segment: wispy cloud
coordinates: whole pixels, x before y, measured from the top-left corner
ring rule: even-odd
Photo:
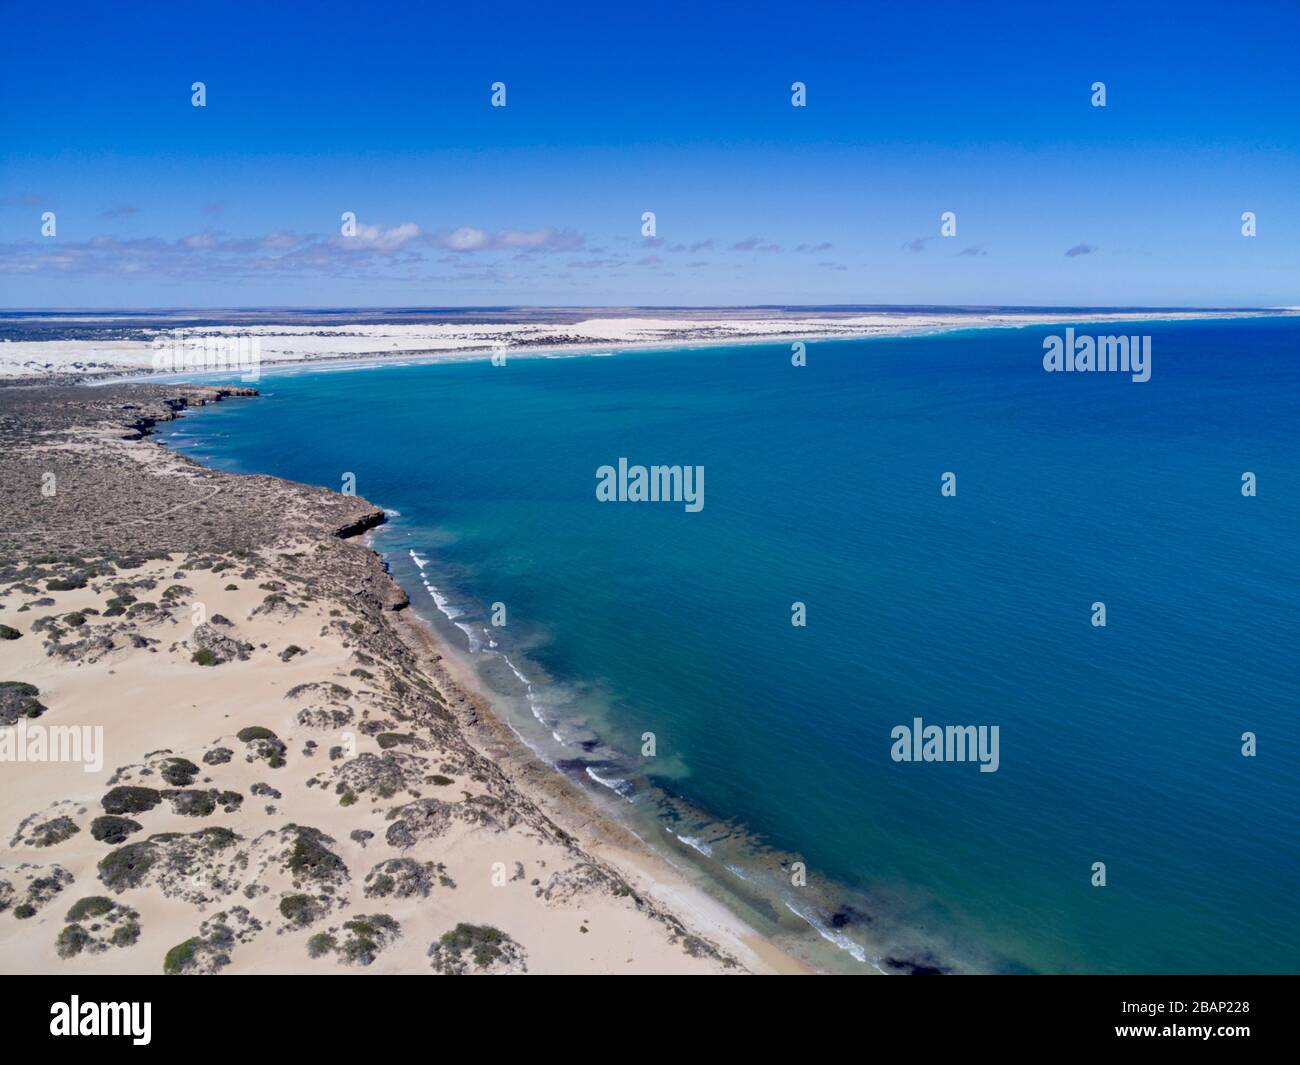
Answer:
[[[50,201],[44,197],[32,194],[15,194],[0,198],[0,207],[14,207],[35,208],[48,207]]]
[[[564,251],[575,251],[585,246],[585,238],[576,233],[549,228],[536,230],[505,229],[492,233],[476,227],[463,226],[447,234],[430,237],[431,243],[438,247],[457,252],[471,252],[491,250]]]
[[[103,220],[115,220],[115,219],[132,217],[140,213],[140,209],[133,206],[119,206],[103,211],[99,217]]]
[[[965,248],[957,253],[959,256],[980,257],[984,257],[988,255],[985,245],[981,244],[977,244]]]
[[[610,270],[620,268],[626,265],[624,260],[609,258],[592,259],[572,261],[566,264],[570,268],[588,270]]]
[[[282,231],[251,237],[233,237],[211,229],[172,239],[150,237],[126,239],[107,234],[78,242],[51,239],[18,241],[0,245],[0,273],[71,275],[129,274],[188,279],[194,278],[323,275],[364,277],[397,270],[408,276],[438,262],[460,262],[464,256],[476,253],[513,252],[516,259],[547,252],[573,252],[585,247],[583,235],[555,228],[486,230],[466,225],[446,233],[429,234],[413,221],[395,225],[357,224],[354,235],[304,234]],[[428,255],[433,249],[442,254],[435,258]]]
[[[395,252],[422,235],[419,225],[408,222],[397,226],[387,228],[377,225],[357,224],[354,235],[334,238],[334,243],[343,249],[385,252]]]
[[[705,239],[689,243],[679,242],[668,246],[666,250],[672,253],[685,253],[696,254],[704,250],[709,250],[713,248],[715,244],[714,239]]]
[[[913,253],[921,253],[926,251],[928,243],[933,237],[920,237],[904,243],[901,247]]]
[[[1097,247],[1086,243],[1081,243],[1072,247],[1065,251],[1064,256],[1070,258],[1092,254],[1099,250]]]

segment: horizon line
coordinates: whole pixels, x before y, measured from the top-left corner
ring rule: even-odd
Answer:
[[[1152,304],[886,303],[626,304],[516,304],[456,304],[260,305],[234,306],[225,305],[89,306],[36,307],[28,306],[0,306],[0,314],[148,314],[189,312],[196,313],[340,313],[389,312],[420,313],[481,311],[490,312],[528,311],[801,311],[1022,311],[1026,312],[1090,310],[1095,311],[1297,311],[1300,305],[1237,304]]]

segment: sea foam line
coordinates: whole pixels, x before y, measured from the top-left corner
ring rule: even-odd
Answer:
[[[497,650],[497,642],[489,637],[484,640],[488,630],[484,628],[478,629],[472,624],[458,620],[465,612],[455,607],[450,601],[423,573],[430,560],[421,556],[413,549],[408,549],[408,553],[419,571],[419,579],[441,613],[466,635],[471,655],[481,653],[496,655],[501,658],[524,688],[525,695],[530,711],[539,724],[547,728],[557,743],[566,744],[564,738],[548,720],[542,712],[533,684],[505,653]]]
[[[696,837],[686,836],[672,833],[679,841],[695,850],[703,856],[712,858],[713,854],[712,848],[700,839]]]
[[[783,899],[784,904],[790,911],[810,925],[825,939],[848,953],[857,961],[861,963],[868,963],[865,949],[848,937],[829,928],[825,927],[823,923],[796,908],[788,899]]]
[[[592,767],[587,766],[584,771],[595,782],[615,792],[629,801],[632,788],[628,781],[616,777],[602,778]]]

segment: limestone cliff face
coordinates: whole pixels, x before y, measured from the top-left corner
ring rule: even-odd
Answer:
[[[152,429],[196,407],[233,398],[258,396],[256,389],[238,386],[124,384],[101,387],[0,387],[0,485],[4,490],[0,506],[0,561],[36,554],[151,556],[169,552],[252,550],[289,540],[316,542],[324,538],[351,538],[385,521],[383,511],[364,499],[269,477],[243,477],[208,469],[147,439]],[[396,604],[402,597],[385,592],[383,600]],[[138,477],[143,464],[151,476]]]

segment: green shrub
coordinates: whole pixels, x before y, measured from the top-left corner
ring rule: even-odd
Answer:
[[[6,689],[16,691],[21,695],[33,697],[39,695],[39,689],[35,686],[25,682],[9,681],[0,682],[0,689]]]
[[[499,960],[513,961],[521,958],[520,948],[510,936],[495,927],[474,925],[461,922],[453,929],[445,933],[430,946],[429,955],[434,958],[434,967],[440,971],[452,973],[460,973],[466,971],[462,955],[468,953],[477,967],[486,968]]]
[[[138,940],[140,933],[140,926],[137,921],[133,920],[114,929],[111,939],[112,946],[123,947],[132,945]]]
[[[481,966],[488,966],[501,955],[501,945],[508,937],[498,929],[491,926],[476,926],[462,922],[441,937],[440,942],[444,948],[458,955],[466,950],[471,951],[476,963]]]
[[[279,912],[295,926],[303,927],[309,924],[319,916],[321,909],[319,903],[309,895],[303,894],[294,894],[283,897],[279,904]]]
[[[344,923],[343,928],[350,933],[338,950],[342,958],[348,964],[370,965],[387,944],[400,936],[400,925],[395,919],[385,914],[361,915]]]
[[[116,845],[124,842],[133,833],[142,829],[141,824],[129,818],[114,816],[100,816],[93,820],[90,827],[91,836],[96,840]]]
[[[55,942],[56,952],[60,958],[67,959],[77,955],[92,942],[92,937],[78,924],[68,924],[58,935]]]
[[[41,848],[55,845],[66,840],[80,831],[79,826],[70,818],[66,816],[60,816],[37,827],[33,832],[32,841],[35,847]]]
[[[324,845],[329,838],[315,828],[291,826],[297,833],[287,865],[290,872],[296,877],[324,880],[340,879],[347,876],[347,868],[344,862]]]
[[[201,937],[193,937],[170,949],[164,959],[163,970],[166,975],[176,975],[184,973],[194,964],[200,949],[207,945]]]
[[[190,817],[205,817],[214,812],[217,804],[217,794],[214,790],[188,789],[186,790],[170,790],[160,793],[171,803],[174,814]]]
[[[154,808],[162,801],[162,793],[155,789],[135,786],[118,786],[106,793],[100,802],[106,813],[115,815],[145,812]]]
[[[111,852],[98,863],[99,879],[109,888],[117,892],[140,885],[155,861],[154,847],[146,841],[121,847]]]
[[[318,958],[336,949],[337,941],[334,936],[328,933],[317,933],[308,940],[307,947],[309,956],[314,959]]]
[[[77,901],[68,911],[65,920],[71,924],[89,918],[104,916],[114,908],[115,904],[112,900],[104,896],[88,896]]]
[[[200,771],[199,767],[191,761],[181,757],[170,757],[164,762],[160,769],[160,774],[167,783],[175,787],[188,787]]]
[[[40,690],[35,686],[24,682],[10,681],[0,682],[0,724],[8,725],[14,723],[19,716],[35,718],[41,715],[46,708],[37,698]]]
[[[190,834],[190,838],[199,840],[208,851],[224,849],[235,844],[240,838],[235,832],[227,828],[218,826],[203,829]]]
[[[256,740],[278,740],[277,735],[272,731],[263,727],[257,726],[251,726],[240,730],[236,735],[237,739],[241,742],[247,743]]]

